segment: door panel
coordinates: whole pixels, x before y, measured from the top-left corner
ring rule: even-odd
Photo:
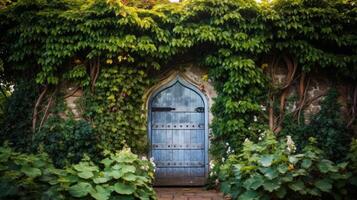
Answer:
[[[155,185],[200,185],[204,184],[207,167],[206,155],[207,151],[205,140],[207,127],[205,104],[201,96],[196,92],[177,81],[176,83],[155,95],[151,102],[150,107],[151,153],[156,164],[155,181]]]

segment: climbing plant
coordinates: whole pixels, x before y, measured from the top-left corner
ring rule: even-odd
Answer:
[[[26,136],[38,133],[41,123],[50,114],[45,110],[55,104],[50,98],[64,82],[74,83],[86,92],[82,102],[84,109],[83,117],[90,123],[96,136],[97,144],[104,149],[116,149],[128,145],[138,152],[145,150],[145,114],[142,97],[152,75],[160,69],[165,70],[173,66],[188,62],[207,67],[209,71],[209,77],[213,82],[218,95],[212,108],[213,115],[211,152],[214,158],[226,158],[231,153],[240,149],[245,138],[257,139],[262,131],[268,127],[277,133],[281,130],[285,111],[286,95],[293,84],[299,82],[299,94],[298,112],[306,106],[304,95],[308,84],[309,72],[323,71],[332,76],[343,78],[351,83],[352,93],[357,94],[356,84],[357,58],[357,11],[357,4],[352,0],[278,0],[259,4],[252,0],[188,0],[177,4],[165,3],[149,3],[141,1],[95,0],[80,1],[50,0],[21,0],[4,4],[0,9],[1,48],[0,58],[3,62],[4,72],[9,78],[15,74],[14,84],[19,85],[19,80],[28,77],[37,83],[30,105],[22,112],[26,113]],[[282,85],[273,85],[269,84],[275,69],[282,60],[289,72],[286,82]],[[356,97],[350,107],[352,119],[356,117]],[[4,138],[12,137],[10,132],[5,132]],[[273,108],[278,103],[281,109]]]

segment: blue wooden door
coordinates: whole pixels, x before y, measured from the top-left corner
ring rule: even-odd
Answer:
[[[158,92],[152,99],[150,105],[150,124],[149,133],[151,145],[151,155],[154,159],[156,165],[155,180],[155,185],[202,185],[206,182],[207,168],[207,127],[206,106],[203,95],[193,88],[188,86],[181,81],[177,80],[172,84]]]

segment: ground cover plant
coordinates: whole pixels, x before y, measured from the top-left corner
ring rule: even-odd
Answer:
[[[123,149],[122,151],[114,153],[105,152],[105,158],[99,162],[101,164],[94,164],[88,157],[83,159],[77,164],[73,165],[69,165],[64,169],[59,169],[54,167],[47,154],[29,154],[19,153],[8,147],[1,147],[0,150],[0,192],[0,199],[95,199],[99,200],[114,199],[141,199],[143,200],[156,199],[155,193],[151,186],[154,170],[152,163],[146,159],[140,159],[128,149]]]

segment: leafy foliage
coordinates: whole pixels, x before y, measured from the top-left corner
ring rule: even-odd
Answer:
[[[223,192],[231,194],[234,199],[314,199],[341,198],[341,196],[346,196],[346,189],[347,179],[353,175],[349,172],[346,172],[347,167],[347,163],[336,164],[331,161],[324,158],[321,150],[316,147],[316,140],[310,137],[310,144],[306,146],[300,154],[294,153],[294,145],[293,141],[278,141],[272,133],[268,133],[261,141],[254,143],[248,140],[244,142],[243,150],[237,155],[230,156],[226,163],[221,168],[219,177],[222,182],[221,187]]]
[[[208,67],[218,95],[212,108],[214,114],[211,153],[215,159],[228,157],[228,149],[236,152],[241,149],[244,138],[255,140],[266,126],[264,114],[260,106],[266,92],[268,83],[263,72],[266,64],[262,58],[273,55],[287,54],[296,59],[300,69],[307,72],[323,70],[350,80],[356,81],[357,30],[356,9],[357,4],[348,0],[277,0],[270,4],[266,3],[258,4],[253,0],[188,0],[178,4],[153,5],[146,6],[135,1],[131,4],[125,1],[111,0],[66,1],[62,0],[39,0],[31,1],[19,0],[0,9],[0,28],[5,33],[0,35],[1,49],[0,56],[6,74],[15,74],[21,77],[28,75],[34,78],[38,84],[58,86],[63,81],[74,81],[88,90],[84,103],[86,120],[93,122],[93,131],[100,139],[100,146],[105,149],[117,149],[127,144],[137,152],[145,148],[145,120],[143,116],[141,96],[151,74],[158,69],[166,70],[170,67],[186,62],[190,62]],[[30,115],[28,110],[18,112]],[[8,130],[7,135],[13,134]]]
[[[322,149],[328,158],[335,161],[340,161],[344,159],[348,151],[349,146],[352,136],[351,131],[346,128],[346,123],[342,118],[341,107],[338,101],[338,94],[335,89],[331,89],[327,95],[321,103],[321,110],[311,118],[311,122],[308,124],[300,124],[295,120],[288,116],[285,121],[284,128],[281,133],[281,135],[292,135],[292,136],[299,146],[299,149],[303,149],[308,143],[305,138],[313,137],[317,139],[317,146]]]
[[[21,150],[29,150],[31,138],[31,129],[30,131],[31,124],[32,112],[37,92],[38,94],[36,85],[32,82],[28,81],[23,81],[17,83],[14,87],[14,91],[12,95],[8,97],[4,103],[4,116],[6,116],[3,121],[0,121],[0,137],[2,141],[8,140],[11,144]]]
[[[18,153],[7,147],[1,147],[0,150],[0,192],[0,199],[95,199],[99,200],[114,199],[156,199],[155,192],[151,186],[151,182],[153,178],[153,165],[147,160],[140,160],[136,155],[131,153],[128,148],[114,154],[106,154],[106,158],[102,160],[100,166],[94,164],[87,158],[83,159],[79,164],[69,166],[65,169],[56,169],[52,164],[46,154],[28,154]]]
[[[100,148],[108,150],[113,150],[120,149],[126,145],[134,149],[135,151],[144,152],[146,145],[146,122],[144,113],[141,109],[143,103],[143,97],[145,90],[148,85],[149,81],[146,74],[143,70],[136,70],[126,67],[111,66],[110,68],[103,68],[96,84],[96,88],[95,95],[89,92],[83,98],[83,106],[85,110],[85,118],[92,122],[95,134],[99,143]]]
[[[42,129],[36,133],[34,139],[33,144],[36,151],[43,151],[47,153],[53,161],[54,165],[58,167],[63,167],[73,163],[78,163],[82,159],[84,154],[88,154],[91,158],[100,156],[98,147],[97,146],[97,139],[92,130],[91,125],[87,122],[83,120],[76,121],[76,120],[70,118],[66,120],[58,117],[51,117]]]

